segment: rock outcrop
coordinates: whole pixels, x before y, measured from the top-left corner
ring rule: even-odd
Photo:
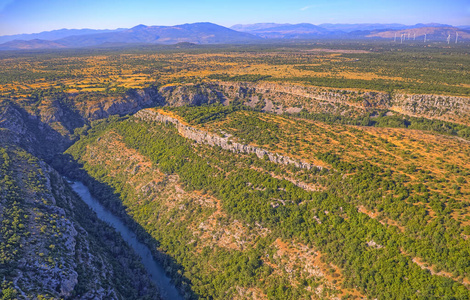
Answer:
[[[306,86],[295,84],[261,82],[255,83],[212,82],[207,84],[211,89],[224,96],[221,101],[229,102],[238,99],[242,99],[244,103],[252,107],[256,106],[265,111],[277,113],[294,112],[304,109],[311,112],[345,115],[357,115],[372,109],[389,109],[407,115],[460,123],[470,125],[470,98],[468,97],[416,94],[389,93],[372,91],[361,91],[349,89],[337,89]]]
[[[55,121],[47,122],[41,121],[41,117],[29,113],[19,106],[12,104],[7,104],[0,107],[0,127],[8,130],[9,132],[10,140],[15,144],[20,146],[29,152],[46,159],[52,157],[57,153],[64,151],[71,144],[71,140],[63,136],[58,130],[51,127],[51,125],[56,123]],[[54,120],[55,116],[51,119]]]
[[[422,117],[460,123],[467,125],[470,125],[470,98],[465,97],[434,95],[417,95],[397,94],[393,96],[392,102],[389,108],[392,110],[405,114],[413,116]]]
[[[303,168],[309,170],[315,168],[322,169],[322,167],[318,166],[275,153],[266,150],[252,145],[248,145],[230,141],[230,137],[223,137],[183,124],[175,118],[163,114],[151,109],[143,109],[135,114],[135,117],[145,121],[165,123],[166,124],[170,123],[174,124],[178,131],[183,137],[196,141],[197,143],[206,144],[212,146],[218,146],[224,149],[235,153],[256,154],[257,157],[261,159],[267,159],[274,163],[286,165],[293,165],[299,168]]]
[[[34,111],[19,104],[6,103],[0,104],[0,127],[7,128],[15,132],[25,148],[29,151],[33,149],[42,149],[33,153],[48,161],[56,153],[62,152],[71,145],[75,129],[95,120],[106,118],[113,115],[122,115],[133,114],[144,108],[159,106],[179,106],[188,105],[197,106],[205,104],[221,103],[225,105],[232,103],[241,103],[270,113],[297,113],[304,109],[309,112],[351,116],[359,116],[368,111],[379,109],[388,109],[407,115],[460,123],[470,125],[470,98],[450,96],[391,94],[380,92],[313,87],[296,84],[262,82],[254,83],[232,82],[219,82],[215,81],[199,84],[192,84],[145,88],[138,90],[131,90],[121,95],[90,94],[67,94],[65,99],[43,99]]]
[[[148,276],[139,265],[139,258],[113,229],[99,220],[96,216],[72,191],[61,176],[47,164],[14,145],[6,144],[3,138],[0,142],[0,178],[5,179],[0,181],[0,220],[3,228],[0,232],[0,274],[2,281],[0,292],[6,286],[21,299],[41,299],[40,295],[48,299],[117,299],[145,297],[152,299],[160,299],[158,292]]]

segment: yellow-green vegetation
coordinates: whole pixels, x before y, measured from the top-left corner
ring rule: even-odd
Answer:
[[[257,145],[274,152],[321,164],[325,169],[299,169],[290,165],[278,165],[251,155],[237,154],[215,147],[194,143],[178,134],[173,125],[144,122],[136,118],[123,119],[97,124],[68,151],[81,163],[90,175],[120,194],[114,196],[95,190],[96,195],[107,200],[109,206],[122,201],[129,216],[157,241],[159,250],[174,258],[168,269],[187,294],[195,298],[258,297],[272,299],[322,298],[337,295],[344,297],[411,298],[428,299],[433,297],[468,298],[470,294],[468,287],[470,267],[468,213],[469,190],[465,184],[470,178],[468,159],[470,148],[467,141],[412,130],[338,125],[236,109],[214,108],[209,106],[175,109],[171,112],[192,126],[231,137],[233,141]],[[305,261],[310,261],[324,276],[304,270]],[[303,188],[299,182],[318,187],[316,191]],[[281,250],[285,244],[291,245],[291,251]]]
[[[158,85],[207,81],[207,80],[296,82],[307,85],[346,89],[376,90],[388,92],[397,91],[411,93],[469,95],[470,91],[469,71],[470,59],[466,48],[418,47],[405,47],[383,43],[361,44],[352,43],[348,44],[333,43],[328,45],[319,44],[277,45],[252,46],[244,48],[230,46],[185,48],[181,47],[157,47],[133,48],[129,50],[64,50],[59,52],[9,53],[0,53],[0,95],[12,97],[30,97],[35,91],[57,89],[72,93],[100,92],[108,94],[121,93],[131,88],[141,88],[154,84]]]

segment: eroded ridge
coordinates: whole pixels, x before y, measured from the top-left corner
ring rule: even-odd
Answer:
[[[179,120],[170,116],[162,114],[156,110],[150,109],[142,109],[134,115],[141,120],[158,122],[167,124],[171,123],[175,125],[179,133],[184,137],[195,141],[201,144],[207,144],[211,146],[218,146],[226,150],[236,153],[255,154],[261,159],[266,158],[270,161],[277,164],[290,165],[309,170],[316,168],[320,170],[324,168],[304,161],[293,159],[287,156],[280,155],[252,145],[248,145],[230,141],[230,137],[222,137],[184,124]]]

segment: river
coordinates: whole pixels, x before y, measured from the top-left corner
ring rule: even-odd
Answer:
[[[98,218],[104,221],[113,227],[116,231],[120,233],[122,237],[134,250],[140,257],[143,265],[149,274],[151,278],[159,288],[162,298],[168,300],[183,300],[183,297],[179,294],[174,285],[170,282],[170,278],[167,277],[162,266],[153,257],[149,248],[144,244],[138,241],[135,233],[121,221],[121,220],[106,209],[91,195],[87,187],[82,182],[72,182],[71,186],[73,189],[92,210],[96,212]]]

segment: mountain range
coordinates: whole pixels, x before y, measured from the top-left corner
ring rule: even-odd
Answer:
[[[74,48],[81,47],[114,46],[129,44],[172,44],[183,43],[206,44],[252,43],[270,39],[281,40],[297,39],[301,40],[314,39],[390,39],[403,34],[412,36],[413,38],[427,35],[427,41],[445,40],[450,34],[454,38],[458,33],[460,41],[470,39],[470,26],[455,27],[450,25],[433,23],[427,24],[406,25],[400,24],[327,24],[315,25],[307,23],[293,24],[261,23],[254,24],[236,25],[229,28],[206,22],[169,26],[153,26],[139,25],[129,29],[102,30],[84,29],[63,29],[32,34],[25,34],[0,36],[0,50]]]
[[[56,30],[40,32],[41,33],[24,34],[10,35],[0,36],[0,44],[15,40],[25,40],[25,41],[38,39],[43,40],[55,40],[71,36],[75,36],[95,34],[116,32],[125,30],[125,28],[121,28],[112,30],[106,29],[102,30],[98,29],[67,29],[63,28],[65,29],[60,29]]]

